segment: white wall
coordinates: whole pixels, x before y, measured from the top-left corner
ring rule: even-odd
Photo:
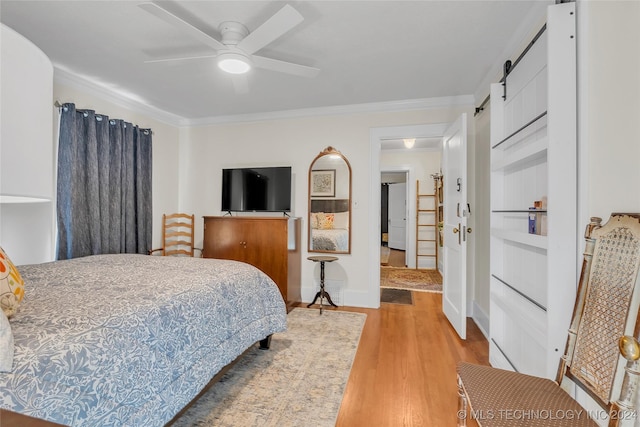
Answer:
[[[198,216],[220,214],[221,169],[225,167],[260,165],[291,165],[293,176],[292,215],[303,217],[302,245],[303,249],[302,277],[303,299],[310,302],[317,291],[313,264],[305,262],[307,255],[307,220],[308,168],[317,154],[329,145],[342,152],[350,162],[353,176],[352,187],[352,254],[339,256],[339,261],[326,266],[327,285],[332,297],[339,305],[370,306],[379,304],[378,290],[373,290],[369,272],[378,267],[378,262],[371,266],[368,258],[370,245],[379,245],[378,236],[370,236],[369,212],[374,209],[379,220],[380,200],[370,200],[369,189],[371,181],[380,182],[379,170],[374,176],[370,170],[370,129],[376,127],[452,122],[465,109],[457,107],[403,112],[359,114],[275,120],[261,122],[193,127],[184,131],[182,156],[186,170],[180,188],[181,204]],[[200,223],[196,233],[196,240],[202,239],[202,226]],[[366,300],[372,292],[378,296],[376,302]]]
[[[578,5],[579,26],[585,28],[586,41],[578,38],[579,54],[583,55],[579,70],[580,88],[579,99],[581,111],[579,128],[582,154],[587,156],[586,186],[581,193],[585,199],[583,203],[587,208],[583,226],[588,220],[587,216],[599,216],[606,220],[611,212],[640,212],[640,192],[638,185],[640,181],[640,103],[640,1],[580,1]]]
[[[1,52],[0,75],[1,104],[0,127],[0,242],[15,264],[35,263],[53,260],[54,193],[53,174],[52,105],[53,66],[45,54],[32,43],[8,27],[0,25]],[[13,203],[17,199],[13,196],[23,196],[27,202]]]
[[[421,181],[421,192],[433,193],[433,180],[430,175],[440,172],[441,151],[428,151],[394,150],[388,151],[382,150],[380,157],[380,170],[385,171],[412,170],[412,174],[413,182],[407,183],[415,188],[417,179]]]
[[[590,216],[599,216],[605,221],[612,212],[640,212],[640,167],[640,36],[640,2],[636,1],[577,1],[578,54],[578,86],[579,196],[579,234],[581,236]],[[601,408],[580,389],[576,388],[576,399],[586,408],[593,411]],[[605,420],[598,420],[600,425],[606,425]],[[583,241],[579,243],[580,250],[585,246]]]

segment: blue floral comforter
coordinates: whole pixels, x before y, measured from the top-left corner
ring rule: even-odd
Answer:
[[[286,308],[276,285],[262,272],[247,264],[225,260],[134,255],[100,255],[64,261],[17,267],[25,281],[25,297],[19,311],[10,321],[15,343],[13,372],[0,374],[0,407],[39,418],[74,426],[163,426],[192,400],[220,369],[232,361],[253,343],[286,328]]]

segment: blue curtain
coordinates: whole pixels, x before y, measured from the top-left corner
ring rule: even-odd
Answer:
[[[77,110],[72,102],[62,105],[58,154],[57,193],[57,216],[58,224],[57,259],[69,259],[88,255],[114,253],[134,253],[147,254],[151,246],[152,230],[152,132],[148,129],[141,129],[122,120],[115,120],[90,110]]]

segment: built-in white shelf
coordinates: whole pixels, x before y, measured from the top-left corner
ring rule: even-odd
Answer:
[[[544,137],[526,145],[521,149],[510,154],[505,154],[503,158],[492,162],[491,169],[494,172],[507,172],[521,168],[525,164],[538,160],[546,159],[547,154],[548,142],[548,138]]]
[[[575,33],[575,4],[563,4],[548,6],[549,19],[543,31],[505,78],[505,86],[499,82],[491,86],[491,146],[490,308],[490,360],[493,365],[551,379],[555,377],[567,334],[577,280],[576,217],[577,195],[575,96],[575,40],[567,38],[566,33]],[[532,212],[541,226],[546,235],[528,233]],[[544,209],[531,210],[537,200],[543,203]]]
[[[14,204],[37,203],[42,203],[51,202],[51,199],[38,197],[26,196],[4,195],[0,195],[0,204]]]
[[[504,229],[496,228],[491,228],[491,236],[515,242],[534,247],[543,249],[547,249],[547,236],[532,234],[525,232]]]
[[[547,338],[546,333],[546,320],[544,311],[538,307],[528,303],[528,301],[523,300],[517,304],[514,304],[513,296],[503,297],[493,292],[491,295],[492,299],[492,303],[496,305],[506,315],[509,320],[517,325],[521,329],[527,331],[527,335],[537,343],[542,346],[546,345]],[[522,305],[526,305],[527,309],[522,309]]]

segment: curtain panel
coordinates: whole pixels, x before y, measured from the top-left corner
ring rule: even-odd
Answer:
[[[68,259],[96,254],[119,253],[134,253],[147,254],[151,248],[152,230],[152,132],[148,129],[143,129],[119,119],[113,119],[90,110],[76,110],[74,103],[66,103],[61,109],[58,157],[57,186],[57,218],[58,224],[57,259]]]

